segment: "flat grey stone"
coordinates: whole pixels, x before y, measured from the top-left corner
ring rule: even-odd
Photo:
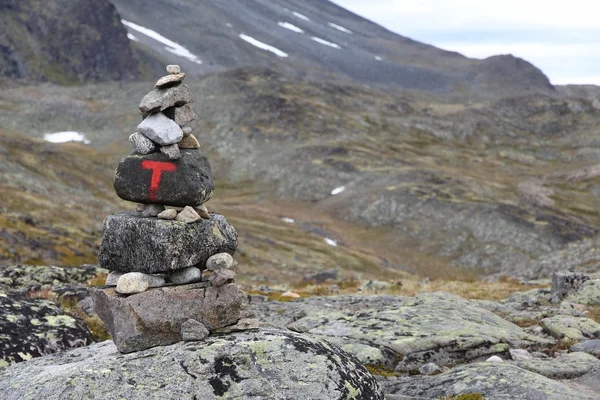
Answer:
[[[173,271],[169,276],[168,279],[169,282],[175,284],[185,284],[194,282],[202,280],[202,272],[199,268],[195,267],[187,267],[189,268],[184,268]]]
[[[162,277],[154,276],[137,272],[131,272],[122,275],[117,281],[116,292],[123,294],[132,294],[141,293],[151,288],[160,287],[165,285],[165,281]]]
[[[431,375],[435,374],[440,373],[442,372],[441,368],[437,365],[433,363],[427,363],[420,367],[419,370],[420,373],[426,375]]]
[[[158,214],[157,217],[160,219],[169,220],[173,220],[175,219],[177,215],[177,211],[174,209],[167,209]]]
[[[199,341],[203,340],[208,337],[210,333],[208,329],[201,323],[195,320],[191,319],[181,324],[181,335],[183,341]]]
[[[420,398],[433,399],[452,398],[461,394],[480,393],[485,399],[494,400],[514,399],[533,400],[591,400],[598,399],[597,394],[590,390],[560,382],[521,368],[511,363],[480,362],[456,367],[450,370],[434,376],[414,376],[409,379],[382,381],[381,383],[388,399],[399,399]],[[394,397],[395,393],[399,397]]]
[[[250,330],[259,329],[259,320],[256,318],[241,318],[236,324],[228,326],[214,330],[215,333],[228,333],[242,331]]]
[[[161,89],[177,85],[182,83],[185,77],[185,73],[179,73],[175,74],[170,74],[162,77],[156,82],[155,87]]]
[[[573,352],[584,352],[599,357],[600,355],[600,339],[593,339],[591,340],[587,340],[583,342],[576,344],[569,349]]]
[[[151,114],[147,117],[137,126],[140,133],[159,145],[164,146],[174,144],[180,141],[183,137],[183,133],[180,127],[172,120],[166,117],[163,113],[160,112]]]
[[[142,154],[149,154],[155,150],[156,146],[152,141],[142,134],[136,132],[129,136],[129,141],[133,147],[135,152]]]
[[[160,204],[148,204],[143,207],[142,213],[142,217],[148,218],[149,217],[156,217],[161,213],[166,210],[165,209],[164,205]]]
[[[166,68],[167,73],[172,74],[177,74],[181,73],[180,66],[178,65],[167,65]]]
[[[108,274],[105,284],[107,286],[116,286],[119,278],[125,273],[113,271]]]
[[[230,254],[226,253],[220,253],[212,256],[207,260],[206,264],[207,270],[214,271],[233,268],[234,262],[233,258]]]
[[[517,361],[528,360],[532,358],[528,351],[524,349],[511,349],[510,348],[509,353],[511,356],[512,360]]]
[[[185,106],[177,107],[174,111],[174,120],[180,127],[184,126],[190,122],[196,120],[197,116],[189,105],[183,105]]]
[[[192,207],[188,206],[187,206],[180,212],[179,212],[176,218],[176,221],[187,223],[193,223],[198,221],[202,219],[201,218],[196,211]]]
[[[181,156],[180,149],[178,144],[170,144],[172,145],[162,146],[160,148],[160,152],[166,155],[171,160],[176,160],[180,158]]]
[[[514,364],[525,369],[553,379],[571,379],[582,376],[587,373],[595,367],[600,367],[600,360],[589,354],[581,352],[576,352],[562,355],[554,359],[533,359],[517,361]]]
[[[222,215],[213,213],[211,220],[200,220],[192,224],[187,224],[175,221],[163,220],[156,218],[141,218],[139,213],[133,211],[109,215],[104,219],[104,226],[103,239],[100,247],[99,258],[100,265],[111,271],[154,273],[159,273],[192,266],[204,267],[208,258],[214,254],[225,252],[234,253],[237,246],[237,232],[226,220]]]
[[[143,114],[159,112],[171,107],[180,107],[193,102],[193,98],[188,86],[184,84],[179,85],[163,89],[156,89],[146,95],[140,102],[139,109]]]
[[[211,218],[209,213],[208,210],[204,204],[199,206],[194,207],[195,210],[201,218],[205,219],[209,219]]]
[[[352,356],[338,347],[321,340],[286,330],[263,329],[222,335],[212,335],[199,342],[178,343],[167,346],[160,346],[130,354],[120,354],[111,340],[84,348],[58,354],[13,366],[0,376],[0,398],[7,400],[69,399],[138,400],[181,399],[216,400],[230,399],[299,400],[383,400],[384,396],[375,378]]]
[[[565,338],[577,340],[583,340],[587,338],[595,338],[600,336],[600,324],[591,319],[583,317],[576,317],[568,315],[558,315],[552,317],[546,318],[540,321],[541,326],[551,335],[557,338]]]
[[[125,297],[119,295],[112,289],[90,289],[90,293],[94,300],[95,310],[104,323],[120,351],[124,353],[142,350],[150,347],[169,344],[182,340],[181,333],[181,325],[192,318],[211,330],[233,324],[240,319],[240,311],[244,296],[236,285],[226,285],[220,288],[197,288],[192,284],[159,288]]]

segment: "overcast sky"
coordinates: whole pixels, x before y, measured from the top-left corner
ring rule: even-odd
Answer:
[[[504,0],[500,1],[480,0],[334,0],[334,2],[401,35],[445,49],[459,52],[469,57],[482,58],[497,54],[511,54],[526,59],[544,71],[555,85],[571,83],[600,85],[600,0],[570,0],[566,1],[544,0]]]

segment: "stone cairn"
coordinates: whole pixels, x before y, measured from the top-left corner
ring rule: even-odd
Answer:
[[[168,65],[168,75],[159,79],[154,90],[144,97],[138,107],[144,118],[129,140],[135,151],[120,160],[115,176],[114,187],[118,196],[126,200],[138,203],[137,210],[108,215],[104,221],[103,238],[99,254],[100,265],[111,271],[104,287],[90,289],[96,311],[104,323],[119,351],[126,353],[182,341],[202,340],[210,334],[258,328],[258,321],[242,309],[244,296],[235,283],[237,265],[232,258],[237,246],[237,232],[221,214],[209,213],[204,203],[211,198],[214,188],[210,164],[187,124],[197,117],[189,105],[193,100],[190,90],[183,82],[185,76],[177,65]]]

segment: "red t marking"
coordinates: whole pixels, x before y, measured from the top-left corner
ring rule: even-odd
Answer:
[[[162,175],[163,172],[174,172],[177,168],[175,164],[170,162],[143,160],[141,166],[145,169],[152,170],[151,181],[149,191],[149,200],[154,201],[157,199],[157,195],[159,188]]]

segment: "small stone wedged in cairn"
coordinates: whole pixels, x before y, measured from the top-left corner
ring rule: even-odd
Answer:
[[[192,128],[188,126],[181,126],[184,137],[189,136],[191,133],[192,135]]]
[[[181,157],[180,148],[177,144],[170,144],[172,145],[165,146],[161,146],[160,151],[164,154],[171,160],[176,160],[180,158]]]
[[[142,217],[146,218],[150,217],[154,217],[158,216],[161,212],[165,211],[165,207],[163,205],[159,204],[146,204],[142,211]]]
[[[166,88],[172,86],[178,85],[182,83],[185,77],[185,73],[181,73],[177,74],[170,74],[162,77],[156,82],[155,87],[161,89]]]
[[[131,273],[126,273],[119,277],[116,286],[116,292],[123,294],[135,294],[144,292],[150,288],[165,286],[165,281],[163,278],[137,272],[129,272]]]
[[[182,149],[200,149],[200,145],[198,141],[195,137],[195,136],[191,134],[187,136],[184,136],[182,140],[178,143],[179,148]]]
[[[157,217],[160,219],[169,220],[173,220],[175,219],[177,215],[177,211],[174,209],[168,209],[158,214]]]
[[[140,203],[157,203],[176,207],[197,206],[205,203],[210,199],[214,190],[214,184],[212,178],[212,171],[208,159],[200,150],[187,150],[180,150],[181,156],[176,162],[159,152],[146,155],[134,154],[127,155],[120,161],[115,175],[114,186],[117,195],[124,200]],[[155,185],[157,180],[160,185]]]
[[[214,287],[220,287],[231,281],[235,279],[236,275],[235,271],[227,269],[221,270],[213,271],[209,278],[209,280]]]
[[[181,73],[180,66],[178,65],[167,65],[166,68],[167,73],[172,74],[177,74]]]
[[[125,297],[120,295],[112,288],[90,288],[89,290],[94,302],[96,311],[104,323],[119,351],[125,353],[141,350],[160,345],[168,345],[182,340],[181,328],[184,323],[190,320],[196,320],[210,331],[237,323],[244,298],[243,294],[234,283],[218,287],[198,288],[197,284],[174,286],[152,289]]]
[[[170,119],[162,113],[158,112],[158,113],[151,114],[138,125],[138,131],[152,141],[163,146],[165,146],[177,143],[183,138],[183,133],[180,127],[171,119]]]
[[[208,337],[210,333],[208,329],[201,323],[195,320],[191,319],[182,324],[181,329],[181,334],[183,341],[200,341]]]
[[[188,86],[184,84],[178,85],[163,89],[155,89],[146,95],[140,102],[139,107],[140,112],[144,114],[159,112],[171,107],[180,107],[193,102],[193,98]]]
[[[175,108],[174,113],[174,119],[175,123],[179,125],[180,127],[184,126],[188,123],[195,120],[197,116],[190,106],[186,105],[179,107]]]
[[[188,206],[187,206],[180,212],[179,212],[176,218],[176,221],[187,223],[193,223],[202,219],[201,218],[196,211],[192,207]]]
[[[220,253],[212,256],[207,260],[206,265],[207,269],[211,271],[224,270],[233,268],[234,262],[233,258],[230,254],[226,253]]]
[[[176,270],[168,276],[168,282],[175,284],[181,285],[182,284],[186,284],[196,282],[202,280],[202,272],[200,268],[194,267],[187,267],[189,268],[184,268]]]
[[[106,279],[105,284],[107,286],[116,286],[119,278],[124,274],[124,273],[113,271],[109,273]]]
[[[204,204],[202,204],[202,205],[194,207],[195,211],[204,219],[209,219],[211,218],[209,213],[208,210]]]
[[[192,266],[205,265],[208,258],[214,254],[226,252],[233,254],[237,246],[237,233],[234,227],[228,224],[226,219],[222,215],[213,213],[211,220],[201,220],[191,224],[183,224],[176,221],[163,220],[156,218],[142,218],[138,212],[131,211],[108,215],[105,219],[103,230],[104,234],[99,253],[99,262],[101,267],[112,271],[154,273],[162,273]]]
[[[145,136],[137,132],[130,135],[129,140],[135,152],[142,154],[148,154],[154,151],[156,147],[154,143],[149,139]]]

